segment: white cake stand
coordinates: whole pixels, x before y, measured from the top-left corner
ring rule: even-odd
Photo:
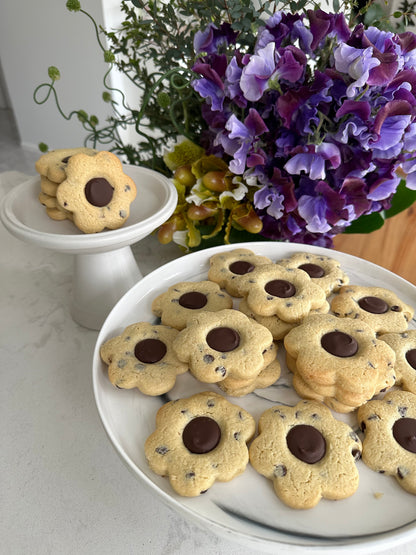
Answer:
[[[74,320],[82,326],[96,330],[100,329],[105,319],[114,305],[142,276],[138,265],[131,249],[131,245],[140,241],[168,219],[175,209],[177,201],[177,192],[172,182],[161,174],[152,170],[136,166],[124,165],[124,171],[136,182],[137,196],[131,207],[130,216],[122,228],[115,230],[108,230],[94,234],[84,234],[70,221],[55,221],[49,218],[39,201],[40,183],[39,177],[34,177],[12,189],[3,199],[0,210],[0,217],[7,230],[16,237],[28,243],[55,251],[74,255],[73,282],[71,313]]]

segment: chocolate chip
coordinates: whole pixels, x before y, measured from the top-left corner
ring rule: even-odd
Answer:
[[[286,437],[287,446],[292,454],[300,460],[308,464],[313,464],[318,462],[325,456],[326,450],[326,441],[322,434],[314,427],[309,425],[299,424],[290,429]]]
[[[223,376],[227,375],[226,374],[226,370],[225,367],[221,366],[215,368],[215,372],[221,374]]]
[[[239,275],[244,275],[253,271],[255,267],[254,265],[247,261],[240,260],[234,262],[229,265],[229,270],[233,273]]]
[[[321,339],[321,344],[323,348],[329,353],[335,356],[343,358],[354,356],[358,350],[358,343],[354,338],[347,334],[343,332],[338,331],[335,331],[324,334]]]
[[[296,289],[294,285],[289,281],[280,279],[276,279],[269,282],[264,286],[265,291],[274,297],[283,298],[293,297],[296,293]]]
[[[157,362],[161,360],[165,355],[167,351],[167,347],[163,342],[158,339],[149,338],[139,341],[136,345],[134,351],[136,358],[140,361],[147,364],[152,364]]]
[[[411,367],[416,370],[416,348],[415,348],[407,351],[405,355],[406,360]]]
[[[367,296],[359,299],[358,304],[361,308],[367,312],[375,314],[380,314],[385,313],[389,310],[389,306],[383,299],[373,296]]]
[[[355,460],[359,460],[361,457],[361,451],[358,449],[353,449],[352,452],[351,452],[354,459]]]
[[[206,337],[207,344],[213,349],[220,352],[227,352],[231,351],[235,349],[239,346],[240,342],[240,337],[238,333],[235,329],[227,327],[218,327],[213,329],[209,331]]]
[[[205,354],[203,358],[203,361],[208,364],[214,361],[214,357],[213,356],[209,354]]]
[[[312,263],[307,263],[300,265],[299,268],[304,271],[312,278],[319,278],[324,277],[325,273],[324,269],[320,266]]]
[[[202,454],[212,451],[219,443],[221,436],[221,431],[220,427],[216,421],[209,417],[201,416],[193,419],[187,424],[183,431],[182,438],[184,445],[191,453]]]
[[[206,295],[200,292],[196,291],[191,291],[181,295],[179,299],[179,303],[182,307],[195,310],[202,308],[206,305],[208,300]]]
[[[109,204],[113,197],[114,190],[110,183],[106,179],[101,177],[99,177],[90,179],[85,186],[84,192],[87,200],[90,204],[97,207],[101,207],[105,206]]]
[[[169,448],[165,446],[158,446],[160,447],[156,447],[155,452],[162,456],[169,452]]]
[[[394,423],[392,428],[393,436],[397,443],[406,450],[412,453],[416,453],[416,418],[400,418]]]
[[[287,472],[287,469],[285,465],[281,464],[277,465],[275,465],[274,470],[274,476],[277,477],[282,477],[286,476]]]

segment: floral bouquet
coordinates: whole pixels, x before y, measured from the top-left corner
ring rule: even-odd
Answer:
[[[164,153],[163,159],[178,189],[178,205],[173,215],[158,231],[159,240],[164,243],[174,240],[188,249],[224,242],[258,239],[300,242],[330,247],[334,236],[345,231],[368,232],[382,225],[385,217],[395,214],[416,200],[416,37],[412,32],[397,33],[360,23],[350,27],[343,13],[329,13],[317,8],[305,12],[273,11],[242,27],[226,20],[210,23],[192,33],[192,48],[184,51],[190,58],[178,62],[181,71],[181,91],[187,91],[197,124]],[[157,93],[161,110],[170,103],[156,87],[164,80],[162,75],[151,91]]]

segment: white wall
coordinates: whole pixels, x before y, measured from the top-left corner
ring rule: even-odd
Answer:
[[[81,13],[69,12],[66,8],[66,0],[9,1],[0,2],[0,60],[8,93],[23,146],[37,148],[38,143],[42,141],[48,144],[50,148],[62,148],[81,145],[86,134],[77,121],[68,122],[60,116],[52,99],[39,107],[32,98],[35,88],[42,82],[49,81],[47,71],[49,66],[54,65],[61,71],[61,78],[57,85],[62,108],[67,113],[75,109],[82,109],[104,120],[111,108],[100,99],[103,89],[102,78],[107,67],[103,60],[102,52],[96,44],[95,34],[90,20]],[[104,22],[104,8],[111,12],[114,5],[119,6],[119,0],[81,0],[81,7],[92,14],[100,24]]]

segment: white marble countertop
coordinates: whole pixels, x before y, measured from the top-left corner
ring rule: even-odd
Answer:
[[[134,553],[254,555],[259,552],[217,537],[209,529],[201,530],[174,512],[151,494],[124,466],[106,437],[97,412],[93,395],[91,372],[92,354],[98,333],[81,327],[72,320],[69,311],[72,270],[72,256],[34,247],[14,238],[0,224],[0,265],[1,303],[0,336],[2,386],[0,403],[2,456],[0,460],[1,489],[0,528],[4,554],[130,554]],[[180,255],[181,251],[174,245],[161,247],[153,235],[133,247],[143,274]],[[25,177],[20,172],[0,173],[0,197]],[[391,552],[403,555],[416,553],[414,545],[403,545]],[[295,549],[283,547],[277,553],[294,553]]]

